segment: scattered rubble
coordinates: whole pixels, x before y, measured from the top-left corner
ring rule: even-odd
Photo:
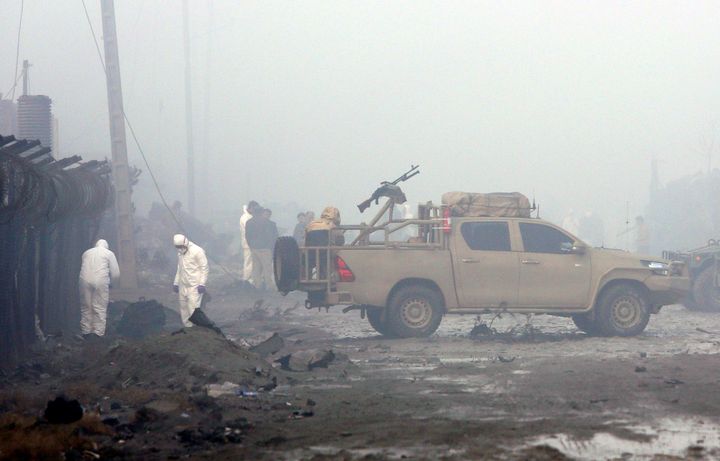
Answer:
[[[251,347],[250,351],[255,353],[263,357],[274,354],[281,350],[285,347],[285,343],[283,339],[278,333],[274,333],[271,337],[261,343]]]

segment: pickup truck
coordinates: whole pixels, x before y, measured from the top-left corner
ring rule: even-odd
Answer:
[[[393,220],[391,209],[388,221],[381,225],[337,226],[332,233],[358,234],[352,243],[340,246],[299,247],[291,237],[281,238],[276,242],[274,257],[276,282],[281,293],[298,290],[308,293],[306,308],[346,305],[345,310],[359,310],[377,332],[390,337],[419,337],[432,335],[446,314],[520,313],[545,314],[571,317],[578,328],[593,336],[633,336],[644,330],[652,313],[685,297],[690,287],[687,269],[684,263],[610,249],[592,248],[560,227],[539,218],[495,217],[452,217],[446,208],[429,204],[419,206],[419,219]]]

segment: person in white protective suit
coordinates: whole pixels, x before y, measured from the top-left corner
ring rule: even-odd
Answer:
[[[79,280],[79,285],[81,305],[81,316],[80,323],[82,336],[93,334],[99,336],[104,336],[106,328],[107,308],[109,300],[109,290],[112,282],[117,280],[120,274],[118,264],[114,253],[109,250],[107,241],[101,239],[96,242],[95,247],[83,252]]]
[[[241,242],[243,253],[243,280],[244,280],[254,285],[255,281],[253,279],[253,258],[251,252],[251,250],[246,238],[246,224],[261,207],[256,201],[253,200],[243,207],[243,213],[240,219],[239,224],[241,236]]]
[[[209,272],[208,262],[204,249],[190,241],[183,234],[175,234],[172,241],[178,252],[178,264],[173,286],[174,291],[179,294],[180,316],[185,327],[194,326],[189,320],[195,310],[200,307],[205,290]]]

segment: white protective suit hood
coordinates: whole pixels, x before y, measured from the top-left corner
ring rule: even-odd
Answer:
[[[176,246],[188,246],[189,241],[188,240],[184,235],[180,234],[175,234],[173,237],[173,245]]]
[[[93,285],[106,285],[110,283],[111,279],[115,279],[119,278],[119,267],[115,256],[113,252],[109,250],[109,246],[106,240],[100,238],[96,243],[94,247],[83,253],[80,277],[84,281]]]

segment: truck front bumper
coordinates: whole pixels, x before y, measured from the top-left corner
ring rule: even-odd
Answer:
[[[652,275],[645,282],[650,294],[650,301],[655,306],[663,306],[677,303],[688,296],[691,285],[689,277],[683,276],[674,276]]]

